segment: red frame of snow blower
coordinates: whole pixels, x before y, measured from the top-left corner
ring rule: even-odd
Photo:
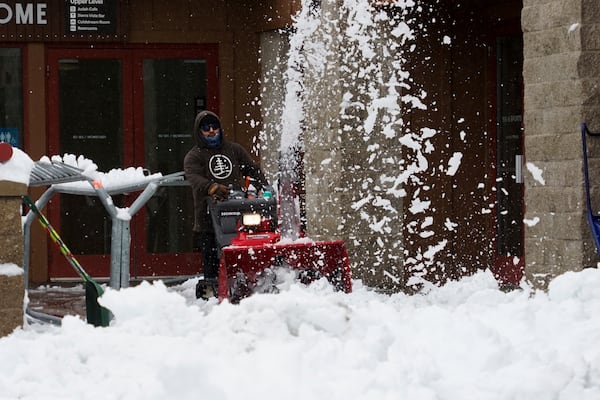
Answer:
[[[218,294],[220,301],[229,298],[229,282],[240,273],[244,274],[245,278],[249,283],[254,284],[259,273],[280,261],[288,265],[291,269],[299,271],[316,272],[317,277],[324,276],[338,290],[348,293],[352,291],[351,275],[347,251],[343,240],[319,242],[302,241],[287,243],[267,243],[259,245],[240,245],[223,247],[220,261]]]

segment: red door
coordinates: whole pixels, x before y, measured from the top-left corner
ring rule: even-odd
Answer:
[[[114,168],[141,167],[164,175],[182,170],[183,156],[193,144],[191,129],[196,111],[204,108],[217,109],[217,45],[205,45],[192,47],[103,49],[75,48],[52,48],[48,50],[49,155],[81,155],[97,164],[99,171],[106,172]],[[199,256],[192,253],[191,232],[192,215],[190,187],[166,187],[161,189],[131,221],[130,269],[132,278],[197,274],[200,270]],[[110,274],[111,219],[96,197],[60,194],[52,200],[48,210],[52,222],[77,258],[92,276],[107,278]],[[74,277],[72,269],[58,252],[51,248],[49,258],[49,274],[52,279]],[[137,197],[140,192],[113,196],[114,203],[119,207],[128,207]]]

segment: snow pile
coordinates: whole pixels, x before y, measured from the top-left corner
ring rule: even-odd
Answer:
[[[24,274],[24,270],[20,267],[12,263],[6,263],[4,264],[0,264],[0,275],[9,276],[17,276],[22,275]]]
[[[161,173],[150,174],[148,171],[141,167],[130,167],[123,169],[118,168],[105,172],[98,171],[98,166],[91,160],[82,155],[66,154],[62,156],[55,155],[50,157],[45,156],[40,159],[40,162],[46,162],[63,163],[70,166],[78,168],[82,171],[83,176],[93,182],[99,183],[103,187],[108,190],[122,187],[139,186],[156,179],[162,177]],[[77,188],[85,190],[91,189],[90,184],[85,180],[80,182],[74,182],[59,184],[55,187],[73,188]]]
[[[134,185],[140,185],[146,182],[162,177],[162,173],[157,173],[151,174],[146,170],[141,167],[131,167],[124,169],[114,169],[107,172],[99,172],[96,163],[82,155],[66,154],[62,156],[55,155],[53,156],[44,156],[40,158],[39,163],[62,163],[82,170],[82,175],[89,180],[100,182],[105,188],[118,187],[124,187]],[[7,161],[0,164],[0,181],[3,180],[20,183],[29,184],[30,176],[34,166],[34,163],[28,155],[18,148],[13,147],[13,156]],[[58,186],[73,187],[77,187],[89,189],[91,185],[86,181],[61,184]]]
[[[82,155],[77,156],[72,154],[64,154],[63,156],[55,155],[49,157],[45,156],[41,157],[39,161],[41,163],[62,163],[82,170],[82,175],[92,180],[96,179],[98,166],[91,160]]]
[[[34,163],[28,155],[18,148],[13,147],[13,153],[11,158],[7,161],[0,164],[0,181],[6,181],[27,184],[28,186],[32,169],[33,169]]]
[[[549,293],[535,292],[528,288],[510,293],[500,292],[493,277],[487,271],[433,290],[427,295],[381,295],[368,290],[356,282],[353,294],[336,293],[322,281],[308,287],[294,285],[277,295],[258,295],[245,299],[238,306],[194,300],[192,280],[170,291],[160,282],[117,291],[108,289],[101,301],[117,316],[110,328],[95,328],[74,317],[66,317],[62,327],[30,326],[0,340],[0,399],[119,399],[200,399],[386,399],[430,400],[435,399],[537,399],[588,400],[600,398],[600,273],[597,269],[562,275],[550,284]]]
[[[527,170],[531,173],[531,174],[534,180],[538,182],[539,184],[544,185],[545,185],[545,180],[543,177],[543,170],[538,167],[534,164],[530,162],[526,163]]]

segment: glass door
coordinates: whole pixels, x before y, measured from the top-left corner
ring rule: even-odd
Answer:
[[[496,215],[496,267],[500,275],[504,276],[507,283],[518,283],[524,267],[523,247],[524,239],[523,217],[524,213],[523,165],[524,161],[523,140],[523,81],[522,77],[523,61],[523,47],[522,36],[499,36],[496,41],[496,196],[497,200]]]
[[[132,93],[130,81],[131,65],[124,51],[110,50],[69,49],[65,50],[48,50],[49,97],[49,155],[65,155],[82,156],[94,162],[100,171],[108,171],[114,168],[121,168],[132,163],[131,118],[127,117],[131,111]],[[110,253],[111,219],[97,197],[60,194],[50,202],[49,214],[66,244],[88,272],[94,276],[109,277]],[[51,246],[49,257],[49,275],[53,278],[77,276],[62,255]],[[125,206],[125,196],[114,196],[116,206]]]
[[[143,167],[154,173],[168,174],[182,171],[183,158],[194,142],[191,132],[196,111],[216,104],[216,46],[195,46],[194,49],[48,49],[49,97],[49,155],[81,155],[97,164],[99,171],[107,172],[114,168]],[[192,252],[191,231],[193,212],[189,186],[163,187],[131,221],[131,236],[130,269],[132,278],[198,273],[201,269],[200,257]],[[60,194],[51,201],[49,212],[52,223],[57,226],[65,242],[90,274],[97,277],[109,277],[110,271],[111,219],[97,197]],[[76,276],[61,255],[51,247],[49,259],[49,274],[52,279]],[[140,193],[113,195],[113,200],[118,207],[128,207]],[[212,66],[213,75],[209,74],[208,64]]]
[[[14,147],[24,148],[23,138],[23,119],[22,56],[22,49],[18,47],[16,48],[0,48],[0,75],[2,78],[2,83],[0,86],[0,142],[6,142],[10,144]]]
[[[182,171],[184,156],[196,144],[192,129],[195,116],[198,112],[207,108],[207,104],[216,104],[216,92],[209,84],[209,71],[216,75],[216,68],[208,69],[209,65],[216,66],[216,52],[206,49],[201,52],[197,50],[175,49],[167,52],[155,50],[135,53],[136,93],[141,94],[135,98],[136,118],[135,130],[136,148],[144,150],[136,153],[136,165],[143,165],[152,172],[167,174]],[[136,230],[134,247],[145,251],[136,252],[138,258],[134,272],[137,276],[147,276],[185,274],[197,274],[200,270],[200,257],[192,251],[192,235],[193,209],[191,189],[187,186],[167,186],[160,189],[137,218],[137,226],[145,228]]]

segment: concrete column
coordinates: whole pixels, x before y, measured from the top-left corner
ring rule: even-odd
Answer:
[[[360,37],[355,31],[358,21],[354,21],[354,11],[336,0],[321,2],[321,26],[310,43],[318,43],[305,49],[326,57],[325,62],[305,71],[305,129],[304,133],[305,155],[307,228],[309,237],[319,240],[344,239],[347,247],[354,277],[362,279],[365,284],[384,290],[397,290],[404,284],[403,199],[393,193],[401,190],[395,179],[401,172],[402,147],[397,135],[400,131],[399,116],[378,102],[392,98],[391,91],[400,92],[398,72],[392,68],[392,63],[377,62],[400,50],[391,48],[398,40],[389,33],[395,25],[388,21],[376,22],[374,15],[379,11],[371,10],[374,23],[364,25],[365,32]],[[372,49],[374,57],[369,59],[366,48]]]
[[[365,37],[349,39],[349,35],[358,33],[348,27],[348,20],[354,18],[352,10],[339,0],[326,0],[314,5],[318,10],[318,27],[304,43],[302,50],[305,61],[302,71],[302,96],[303,104],[302,139],[303,145],[306,200],[307,235],[314,240],[344,239],[347,247],[354,278],[360,278],[369,286],[385,289],[396,289],[405,282],[403,267],[404,252],[402,230],[403,199],[395,194],[403,189],[393,179],[400,174],[398,166],[402,164],[402,149],[397,137],[387,137],[390,131],[400,131],[398,116],[374,104],[378,99],[386,98],[392,90],[401,91],[393,64],[369,69],[369,65],[398,50],[389,48],[396,41],[389,31],[395,26],[383,20],[364,27],[372,32],[372,38]],[[261,43],[261,59],[263,67],[262,107],[264,131],[261,141],[265,149],[261,153],[263,165],[270,176],[276,170],[278,141],[281,128],[281,103],[285,93],[284,78],[287,46],[281,41],[286,38],[278,33],[263,33]],[[373,48],[376,56],[374,60],[364,60],[365,45]],[[370,125],[367,132],[364,124]]]
[[[27,188],[25,184],[6,181],[0,181],[0,214],[2,218],[0,225],[0,337],[10,334],[16,328],[22,326],[24,309],[24,275],[21,267],[23,260],[23,240],[20,208],[21,204],[21,196],[27,193]]]
[[[553,277],[564,272],[596,265],[595,249],[585,215],[586,208],[583,183],[580,123],[586,121],[592,130],[600,131],[600,65],[597,61],[600,55],[600,43],[597,33],[600,29],[600,3],[596,0],[523,0],[522,27],[524,34],[524,62],[525,104],[524,123],[526,162],[541,170],[543,180],[526,171],[525,184],[526,221],[540,221],[525,228],[526,277],[543,289]],[[600,164],[594,159],[590,167],[599,172],[593,174],[593,183],[600,188]],[[591,147],[592,158],[600,158],[600,144]],[[594,201],[600,210],[600,197]]]
[[[261,69],[261,80],[262,84],[261,95],[262,128],[260,137],[261,145],[261,166],[269,182],[274,184],[278,176],[280,148],[279,141],[282,131],[282,103],[285,96],[285,72],[287,65],[287,54],[289,50],[289,36],[283,31],[270,31],[260,33]]]

